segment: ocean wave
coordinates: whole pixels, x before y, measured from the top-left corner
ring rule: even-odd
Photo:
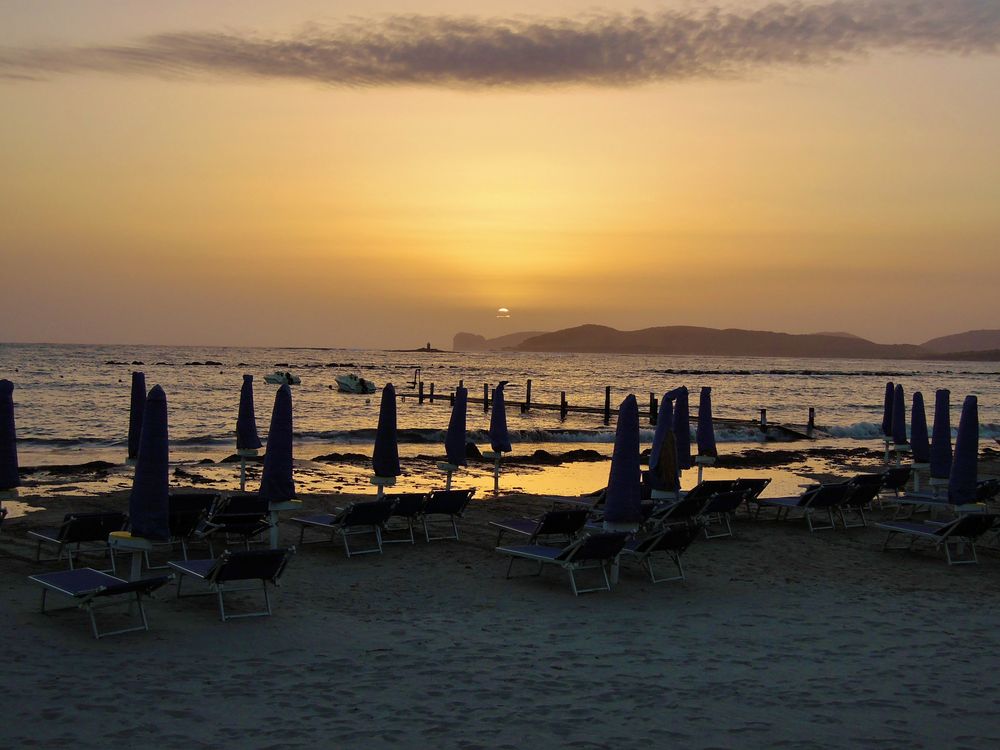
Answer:
[[[792,369],[776,368],[774,369],[732,369],[712,370],[690,369],[674,369],[656,370],[655,373],[663,375],[730,376],[774,376],[843,378],[866,377],[882,377],[897,378],[924,377],[932,375],[956,376],[993,377],[1000,375],[1000,372],[941,370],[918,370],[904,371],[882,370],[852,371],[812,369]]]

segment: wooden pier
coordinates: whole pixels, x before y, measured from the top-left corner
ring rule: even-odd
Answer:
[[[566,390],[560,392],[560,404],[532,402],[532,380],[525,382],[524,397],[521,401],[507,400],[507,408],[516,407],[522,414],[534,410],[558,412],[560,421],[565,421],[569,413],[601,415],[604,426],[609,426],[613,417],[617,417],[618,409],[612,406],[612,386],[606,386],[604,390],[604,406],[572,405],[567,400]],[[713,416],[713,423],[717,425],[751,428],[755,428],[766,434],[772,432],[783,435],[786,439],[803,440],[826,436],[824,432],[815,426],[815,409],[810,407],[805,425],[770,422],[767,418],[767,410],[761,407],[758,419],[734,418]],[[414,398],[420,403],[445,403],[450,406],[454,403],[455,392],[436,392],[434,383],[419,381],[414,390],[396,392],[401,399]],[[654,392],[650,392],[648,403],[640,405],[640,418],[645,417],[650,425],[656,426],[659,404]],[[491,401],[491,386],[484,382],[481,397],[471,396],[467,398],[468,403],[482,405],[484,413],[489,413]],[[697,411],[692,411],[689,417],[691,422],[697,423]]]

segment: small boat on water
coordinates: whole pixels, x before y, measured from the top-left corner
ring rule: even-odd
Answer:
[[[356,374],[352,373],[351,374],[339,375],[335,377],[339,392],[363,394],[370,394],[376,392],[376,386],[374,382],[363,378]]]
[[[301,385],[301,380],[298,376],[286,371],[275,371],[274,373],[266,375],[264,377],[265,382],[269,384],[280,385]]]

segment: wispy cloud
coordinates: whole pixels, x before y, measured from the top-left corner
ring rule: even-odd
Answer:
[[[997,54],[1000,50],[1000,0],[839,0],[823,3],[776,2],[752,10],[719,8],[679,11],[619,13],[601,12],[573,18],[487,18],[397,15],[305,30],[279,39],[255,34],[184,32],[155,35],[122,45],[0,50],[0,79],[12,81],[85,71],[168,77],[231,77],[308,80],[336,86],[363,87],[410,85],[477,88],[579,85],[626,86],[656,81],[747,76],[767,67],[836,64],[884,50],[941,54]]]

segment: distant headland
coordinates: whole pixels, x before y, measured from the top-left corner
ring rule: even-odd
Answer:
[[[685,326],[665,326],[626,331],[600,325],[588,324],[550,332],[525,331],[490,339],[477,334],[463,332],[454,335],[453,346],[454,351],[512,350],[538,352],[617,353],[727,356],[818,357],[872,359],[926,359],[1000,361],[1000,329],[970,331],[932,339],[921,344],[880,344],[849,333],[792,334],[779,332]]]

